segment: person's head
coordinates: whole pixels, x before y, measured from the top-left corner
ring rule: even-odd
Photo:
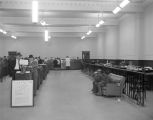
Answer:
[[[101,74],[102,70],[101,72],[101,69],[98,69],[97,72],[97,74]]]
[[[19,53],[16,54],[16,59],[20,59],[22,55]]]
[[[34,61],[34,59],[33,55],[29,55],[29,60],[30,62]]]

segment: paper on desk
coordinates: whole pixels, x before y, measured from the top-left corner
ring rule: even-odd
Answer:
[[[21,73],[21,71],[17,71],[16,73]]]

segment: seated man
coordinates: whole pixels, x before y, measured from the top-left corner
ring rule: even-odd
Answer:
[[[95,73],[94,71],[94,76],[93,87],[92,91],[93,93],[97,93],[98,91],[98,83],[101,82],[102,77],[101,70],[99,68]]]
[[[101,76],[101,81],[97,83],[99,84],[97,84],[98,92],[97,91],[96,95],[102,95],[102,92],[101,87],[107,86],[106,85],[106,84],[111,82],[111,78],[107,75],[109,74],[103,73],[101,74],[102,78]]]
[[[101,81],[100,82],[99,81],[97,85],[98,89],[98,93],[97,91],[96,95],[103,95],[102,90],[101,88],[106,86],[106,84],[110,83],[114,83],[116,82],[112,80],[112,78],[107,74],[109,73],[102,73]]]

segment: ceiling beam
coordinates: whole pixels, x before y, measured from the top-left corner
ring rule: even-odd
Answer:
[[[93,27],[86,26],[74,27],[51,27],[47,28],[39,27],[21,27],[11,26],[7,26],[7,29],[10,31],[16,31],[16,33],[19,32],[44,32],[45,28],[46,29],[50,32],[71,32],[69,33],[74,32],[86,32],[90,29],[91,29],[96,32],[101,32],[101,29],[102,31],[104,27],[101,27],[98,29],[93,26]]]
[[[42,20],[45,20],[48,25],[48,27],[53,26],[62,26],[60,25],[65,26],[63,25],[68,26],[74,25],[77,26],[86,26],[90,25],[93,26],[97,24],[98,22],[98,18],[46,18]],[[5,25],[6,26],[10,27],[13,26],[27,26],[27,25],[35,27],[40,26],[40,24],[34,24],[32,23],[30,18],[22,17],[0,17],[0,23]],[[106,18],[105,20],[104,18],[105,24],[103,25],[118,25],[118,23],[117,19],[112,19]]]
[[[55,0],[49,1],[43,0],[45,1],[40,1],[39,8],[41,10],[46,11],[50,10],[55,11],[88,11],[97,12],[101,11],[106,12],[110,12],[120,3],[118,3],[115,1],[76,1],[78,0],[74,1],[67,0],[65,1],[59,1]],[[31,10],[31,1],[21,0],[2,0],[0,5],[0,9],[14,9],[27,10]],[[131,6],[129,7],[125,7],[127,8],[122,11],[124,12],[142,12],[143,8],[142,10],[143,4],[142,6],[141,2],[134,2],[127,6]]]
[[[67,37],[65,36],[70,37],[82,37],[83,35],[84,34],[80,32],[76,33],[72,32],[70,33],[60,32],[56,33],[58,32],[49,32],[49,35],[55,37],[59,36],[63,36]],[[27,36],[28,37],[44,37],[44,32],[34,33],[22,33],[24,32],[20,33],[18,32],[16,35],[16,36],[21,37]],[[94,33],[89,36],[90,37],[96,37],[96,34]]]

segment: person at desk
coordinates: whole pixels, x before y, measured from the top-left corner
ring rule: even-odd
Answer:
[[[44,61],[40,58],[40,55],[38,58],[38,64],[43,64]]]
[[[38,69],[38,64],[34,59],[33,55],[29,55],[29,66],[31,70],[32,74],[32,78],[34,81],[34,95],[36,95],[36,91],[38,88],[38,74],[37,67]]]
[[[58,64],[57,58],[56,57],[53,61],[54,68],[57,68],[57,64]]]
[[[31,66],[33,70],[34,69],[37,67],[38,67],[38,65],[37,60],[36,62],[33,56],[34,55],[29,55],[29,66]]]
[[[16,54],[16,59],[11,62],[13,63],[11,63],[14,69],[13,70],[13,78],[11,79],[15,80],[15,75],[17,71],[20,71],[20,60],[22,55],[19,53]]]

